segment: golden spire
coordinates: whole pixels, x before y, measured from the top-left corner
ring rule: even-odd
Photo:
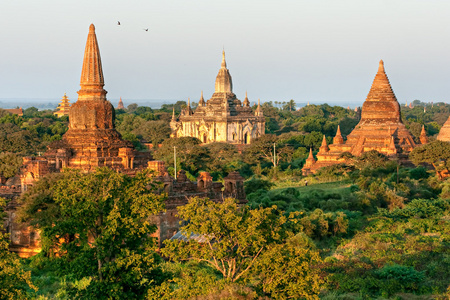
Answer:
[[[328,147],[325,135],[323,135],[323,140],[321,145],[319,149],[319,153],[329,152],[327,151],[329,151],[329,147]]]
[[[261,116],[263,115],[260,103],[260,99],[258,99],[258,105],[256,110],[255,113],[256,116]]]
[[[421,144],[427,144],[428,142],[428,138],[426,134],[426,132],[423,124],[420,136],[420,140]]]
[[[309,154],[308,159],[314,159],[312,151],[312,148],[310,148],[310,150]]]
[[[343,138],[341,134],[340,128],[339,124],[337,130],[336,135],[333,139],[333,144],[343,144]]]
[[[103,88],[104,84],[104,80],[101,61],[100,53],[99,49],[96,35],[95,31],[95,27],[92,23],[89,28],[89,32],[86,44],[83,62],[80,84],[81,88],[79,92],[79,100],[94,99],[106,99],[106,92]]]
[[[245,96],[244,103],[243,101],[244,107],[249,107],[250,105],[250,103],[247,95],[247,91],[246,90]]]
[[[199,102],[199,106],[198,104],[199,108],[201,106],[205,106],[205,101],[203,95],[203,91],[201,91],[201,96]]]
[[[232,91],[232,79],[226,64],[225,57],[225,52],[223,49],[223,56],[221,65],[221,69],[220,69],[216,78],[215,87],[215,93],[231,93]]]
[[[221,66],[223,68],[227,68],[225,57],[225,52],[223,49],[223,53],[221,54],[223,54]]]
[[[379,64],[378,73],[385,73],[384,64],[383,60],[380,60]]]

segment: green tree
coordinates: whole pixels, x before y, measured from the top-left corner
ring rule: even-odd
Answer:
[[[133,131],[136,135],[142,137],[146,141],[151,143],[156,146],[161,143],[166,139],[170,137],[171,130],[168,122],[162,121],[148,121],[141,124],[135,129]]]
[[[220,177],[225,177],[227,173],[232,171],[236,171],[239,167],[241,163],[240,156],[237,150],[236,146],[227,143],[221,142],[214,142],[204,146],[209,154],[210,159],[206,163],[206,170],[211,173],[214,178],[217,179]]]
[[[255,164],[261,160],[265,160],[271,162],[273,166],[277,166],[279,162],[284,161],[288,161],[292,157],[293,149],[288,145],[279,140],[277,136],[270,134],[266,134],[252,141],[249,147],[245,149],[244,158],[247,163]],[[275,158],[274,155],[274,149],[275,151]]]
[[[42,191],[44,185],[37,186],[43,193],[36,193],[33,188],[22,197],[25,202],[23,215],[40,229],[42,234],[51,245],[50,249],[56,249],[59,256],[69,262],[69,272],[75,273],[78,278],[88,278],[93,279],[85,291],[93,297],[134,298],[143,295],[150,284],[157,283],[161,276],[154,241],[150,236],[157,227],[149,222],[149,216],[162,212],[164,196],[152,193],[158,186],[150,180],[148,172],[139,172],[133,178],[106,168],[100,168],[92,173],[84,174],[78,171],[66,170],[57,181],[46,182],[51,192]],[[42,208],[50,209],[52,213],[42,213]],[[39,220],[45,216],[48,220]]]
[[[2,152],[4,153],[0,153],[0,174],[6,178],[6,179],[10,178],[14,176],[18,173],[19,169],[22,164],[22,158],[19,156],[13,153],[7,152]]]
[[[251,210],[244,206],[239,206],[234,199],[228,198],[219,204],[204,198],[191,198],[188,204],[178,208],[180,218],[190,222],[181,229],[188,237],[192,234],[198,237],[199,243],[194,238],[190,241],[176,240],[167,240],[162,251],[164,255],[175,261],[192,260],[206,263],[221,273],[226,280],[233,282],[249,277],[250,272],[260,255],[273,243],[281,243],[286,236],[283,226],[288,218],[279,215],[275,207]]]
[[[263,291],[271,296],[272,299],[319,299],[318,295],[324,282],[320,275],[320,270],[316,266],[322,263],[319,253],[314,244],[308,237],[301,233],[287,240],[287,242],[273,246],[269,250],[262,254],[261,260],[257,262],[256,274],[261,277]]]
[[[202,170],[207,170],[206,165],[209,160],[210,156],[206,148],[200,145],[202,143],[199,139],[191,137],[183,137],[179,138],[171,138],[167,139],[163,142],[161,147],[156,149],[154,153],[154,157],[159,160],[165,161],[168,166],[174,166],[174,147],[176,147],[177,159],[177,169],[179,170],[183,169],[189,172],[193,175]]]
[[[450,143],[437,140],[428,144],[417,147],[411,152],[409,156],[412,162],[417,165],[424,163],[428,163],[434,166],[437,176],[442,179],[444,173],[450,173]]]

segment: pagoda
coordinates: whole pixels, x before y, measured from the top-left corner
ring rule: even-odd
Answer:
[[[192,110],[189,99],[187,106],[177,118],[174,113],[170,124],[172,131],[171,137],[195,137],[199,139],[204,143],[219,142],[225,142],[235,144],[249,144],[254,139],[265,133],[265,121],[259,101],[255,113],[251,108],[247,93],[243,102],[236,97],[232,90],[233,86],[232,79],[225,60],[225,51],[223,51],[221,67],[216,78],[215,85],[215,92],[209,100],[205,101],[202,93],[196,109]]]
[[[317,156],[317,161],[303,168],[303,174],[315,173],[319,168],[339,163],[345,162],[345,158],[341,157],[341,153],[348,152],[354,156],[358,156],[367,151],[375,150],[391,157],[396,157],[403,160],[407,160],[407,154],[412,151],[416,145],[411,134],[402,122],[400,114],[400,106],[393,91],[385,71],[382,59],[379,64],[379,68],[367,97],[362,107],[361,114],[361,119],[352,132],[347,137],[345,143],[338,127],[336,136],[333,140],[333,144],[327,146],[325,136]]]
[[[147,166],[147,162],[152,158],[148,153],[138,153],[130,142],[122,139],[120,134],[115,128],[115,109],[106,97],[107,92],[104,88],[104,80],[100,54],[94,25],[91,24],[89,30],[84,56],[77,102],[72,105],[69,112],[69,129],[63,136],[61,141],[55,142],[49,146],[49,150],[45,155],[51,165],[58,169],[65,167],[78,168],[89,171],[97,167],[105,166],[117,169],[133,169]]]
[[[443,141],[450,142],[450,116],[441,128],[437,137],[437,140]]]
[[[69,112],[71,105],[69,102],[69,98],[67,96],[65,92],[64,95],[59,104],[58,105],[57,109],[53,114],[57,116],[58,118],[64,116],[69,116]]]
[[[116,109],[125,109],[121,96],[120,99],[118,103],[118,107],[117,105]]]

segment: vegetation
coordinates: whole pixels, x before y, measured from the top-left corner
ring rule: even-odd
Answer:
[[[155,159],[166,161],[169,173],[174,173],[174,146],[177,153],[176,169],[185,170],[192,181],[202,171],[208,171],[218,181],[232,171],[239,171],[244,177],[248,203],[240,206],[233,198],[217,203],[208,199],[194,198],[178,210],[185,238],[166,241],[165,247],[158,252],[152,234],[156,228],[148,217],[163,210],[164,194],[158,194],[159,186],[147,172],[132,178],[103,168],[89,174],[68,170],[59,174],[50,174],[42,178],[22,196],[21,218],[40,230],[43,252],[29,260],[21,259],[7,251],[7,234],[0,234],[0,299],[283,299],[444,299],[450,297],[450,179],[446,179],[448,148],[446,143],[436,142],[414,149],[410,158],[418,167],[407,168],[375,151],[369,151],[356,158],[345,152],[347,163],[322,169],[315,176],[303,177],[300,171],[311,148],[315,153],[320,146],[324,133],[329,143],[339,126],[345,138],[359,120],[353,110],[326,105],[310,105],[296,110],[294,101],[263,103],[267,134],[243,148],[221,143],[203,145],[195,138],[170,138],[169,122],[174,111],[177,116],[186,103],[181,100],[174,105],[165,105],[159,110],[132,104],[126,109],[117,111],[116,126],[123,136],[144,151],[151,151]],[[58,140],[67,129],[67,118],[58,119],[48,111],[40,112],[30,107],[22,118],[0,111],[0,171],[6,179],[15,175],[24,155],[39,155],[51,141]],[[402,107],[404,123],[417,139],[423,124],[431,140],[448,117],[449,106],[442,103],[432,105],[415,101],[414,108]],[[144,147],[148,143],[154,144],[150,150]],[[0,209],[7,204],[2,200]]]

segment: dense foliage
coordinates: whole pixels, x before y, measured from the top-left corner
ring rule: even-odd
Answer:
[[[0,233],[0,298],[77,299],[301,299],[359,299],[384,298],[392,299],[431,298],[443,299],[450,297],[450,179],[444,178],[448,173],[448,144],[432,140],[449,115],[449,106],[442,103],[431,105],[414,100],[412,108],[402,106],[403,121],[417,141],[423,124],[432,142],[413,151],[410,158],[418,167],[404,167],[373,150],[356,157],[344,152],[347,163],[322,169],[314,176],[302,177],[301,170],[310,149],[317,152],[324,135],[330,144],[339,124],[344,139],[358,122],[356,111],[329,105],[309,105],[296,110],[294,101],[267,103],[262,105],[266,122],[266,134],[245,148],[217,142],[205,146],[196,138],[170,138],[169,122],[174,111],[177,116],[186,103],[181,100],[174,105],[164,105],[160,110],[131,104],[125,110],[116,110],[116,127],[125,139],[132,141],[140,150],[151,151],[155,159],[166,161],[169,173],[174,173],[174,150],[177,154],[176,170],[184,169],[192,181],[202,171],[209,171],[215,180],[222,180],[230,171],[239,171],[246,179],[247,204],[239,205],[232,198],[220,203],[193,197],[186,206],[179,208],[179,216],[183,221],[184,239],[168,241],[158,255],[151,234],[156,229],[148,217],[161,211],[164,195],[156,194],[157,185],[144,172],[133,178],[104,169],[88,174],[72,171],[44,176],[22,198],[21,218],[40,230],[43,252],[29,260],[21,260],[7,251],[7,235]],[[0,171],[5,179],[14,176],[24,155],[40,155],[51,141],[59,140],[67,128],[68,118],[55,118],[51,112],[28,108],[20,118],[0,110]]]

